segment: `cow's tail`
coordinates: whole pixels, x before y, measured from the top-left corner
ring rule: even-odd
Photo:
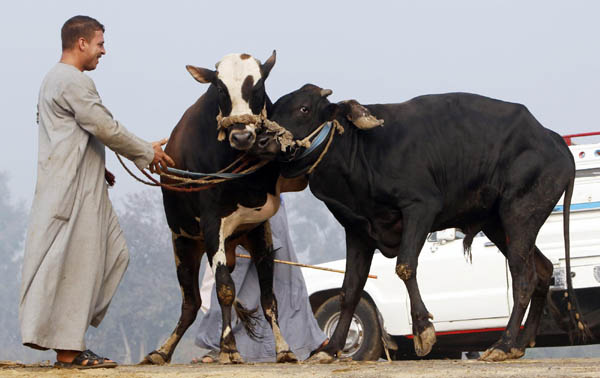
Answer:
[[[258,315],[257,308],[253,309],[246,309],[236,297],[233,304],[238,320],[241,321],[245,328],[249,337],[256,341],[263,339],[261,335],[257,333],[257,327],[260,327],[260,318]]]
[[[571,273],[570,254],[570,246],[569,225],[571,202],[574,186],[574,178],[571,178],[565,191],[563,206],[563,226],[565,250],[566,275],[567,289],[564,296],[566,300],[569,319],[569,338],[572,344],[576,343],[584,343],[588,340],[594,338],[582,315],[573,289]]]

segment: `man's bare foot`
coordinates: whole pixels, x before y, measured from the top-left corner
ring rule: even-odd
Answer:
[[[212,350],[208,352],[205,355],[200,358],[193,358],[191,362],[191,363],[195,364],[204,363],[213,363],[217,362],[219,351],[216,351]]]

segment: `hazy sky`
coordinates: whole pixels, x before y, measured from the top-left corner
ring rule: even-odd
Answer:
[[[267,92],[273,100],[309,82],[333,89],[332,101],[355,98],[364,103],[402,102],[418,95],[454,91],[467,91],[525,104],[543,125],[562,134],[600,130],[598,119],[600,84],[599,42],[600,38],[600,2],[596,1],[306,1],[108,1],[21,1],[3,1],[0,16],[0,103],[3,119],[1,126],[3,143],[0,169],[10,173],[9,186],[16,197],[30,201],[34,191],[37,151],[36,103],[40,81],[60,57],[60,29],[65,20],[76,14],[91,15],[104,24],[107,55],[102,58],[96,71],[90,73],[107,108],[134,133],[147,140],[155,140],[167,136],[183,113],[208,87],[193,80],[184,67],[189,64],[210,68],[224,55],[234,52],[246,52],[264,61],[276,48],[277,62],[267,82]],[[117,175],[117,186],[111,192],[113,198],[145,188],[128,177],[108,150],[108,167]]]

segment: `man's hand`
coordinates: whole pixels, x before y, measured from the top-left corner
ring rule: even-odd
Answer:
[[[152,173],[158,173],[163,170],[166,170],[167,166],[174,166],[175,164],[173,160],[163,151],[161,146],[167,143],[168,139],[164,137],[164,139],[151,143],[154,150],[154,158],[149,167]]]
[[[109,187],[110,187],[114,186],[115,182],[115,175],[105,168],[105,179]]]

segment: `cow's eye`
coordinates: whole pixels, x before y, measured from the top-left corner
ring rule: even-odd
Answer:
[[[309,111],[308,107],[305,106],[301,106],[300,108],[300,112],[305,113],[305,114],[309,112]]]

